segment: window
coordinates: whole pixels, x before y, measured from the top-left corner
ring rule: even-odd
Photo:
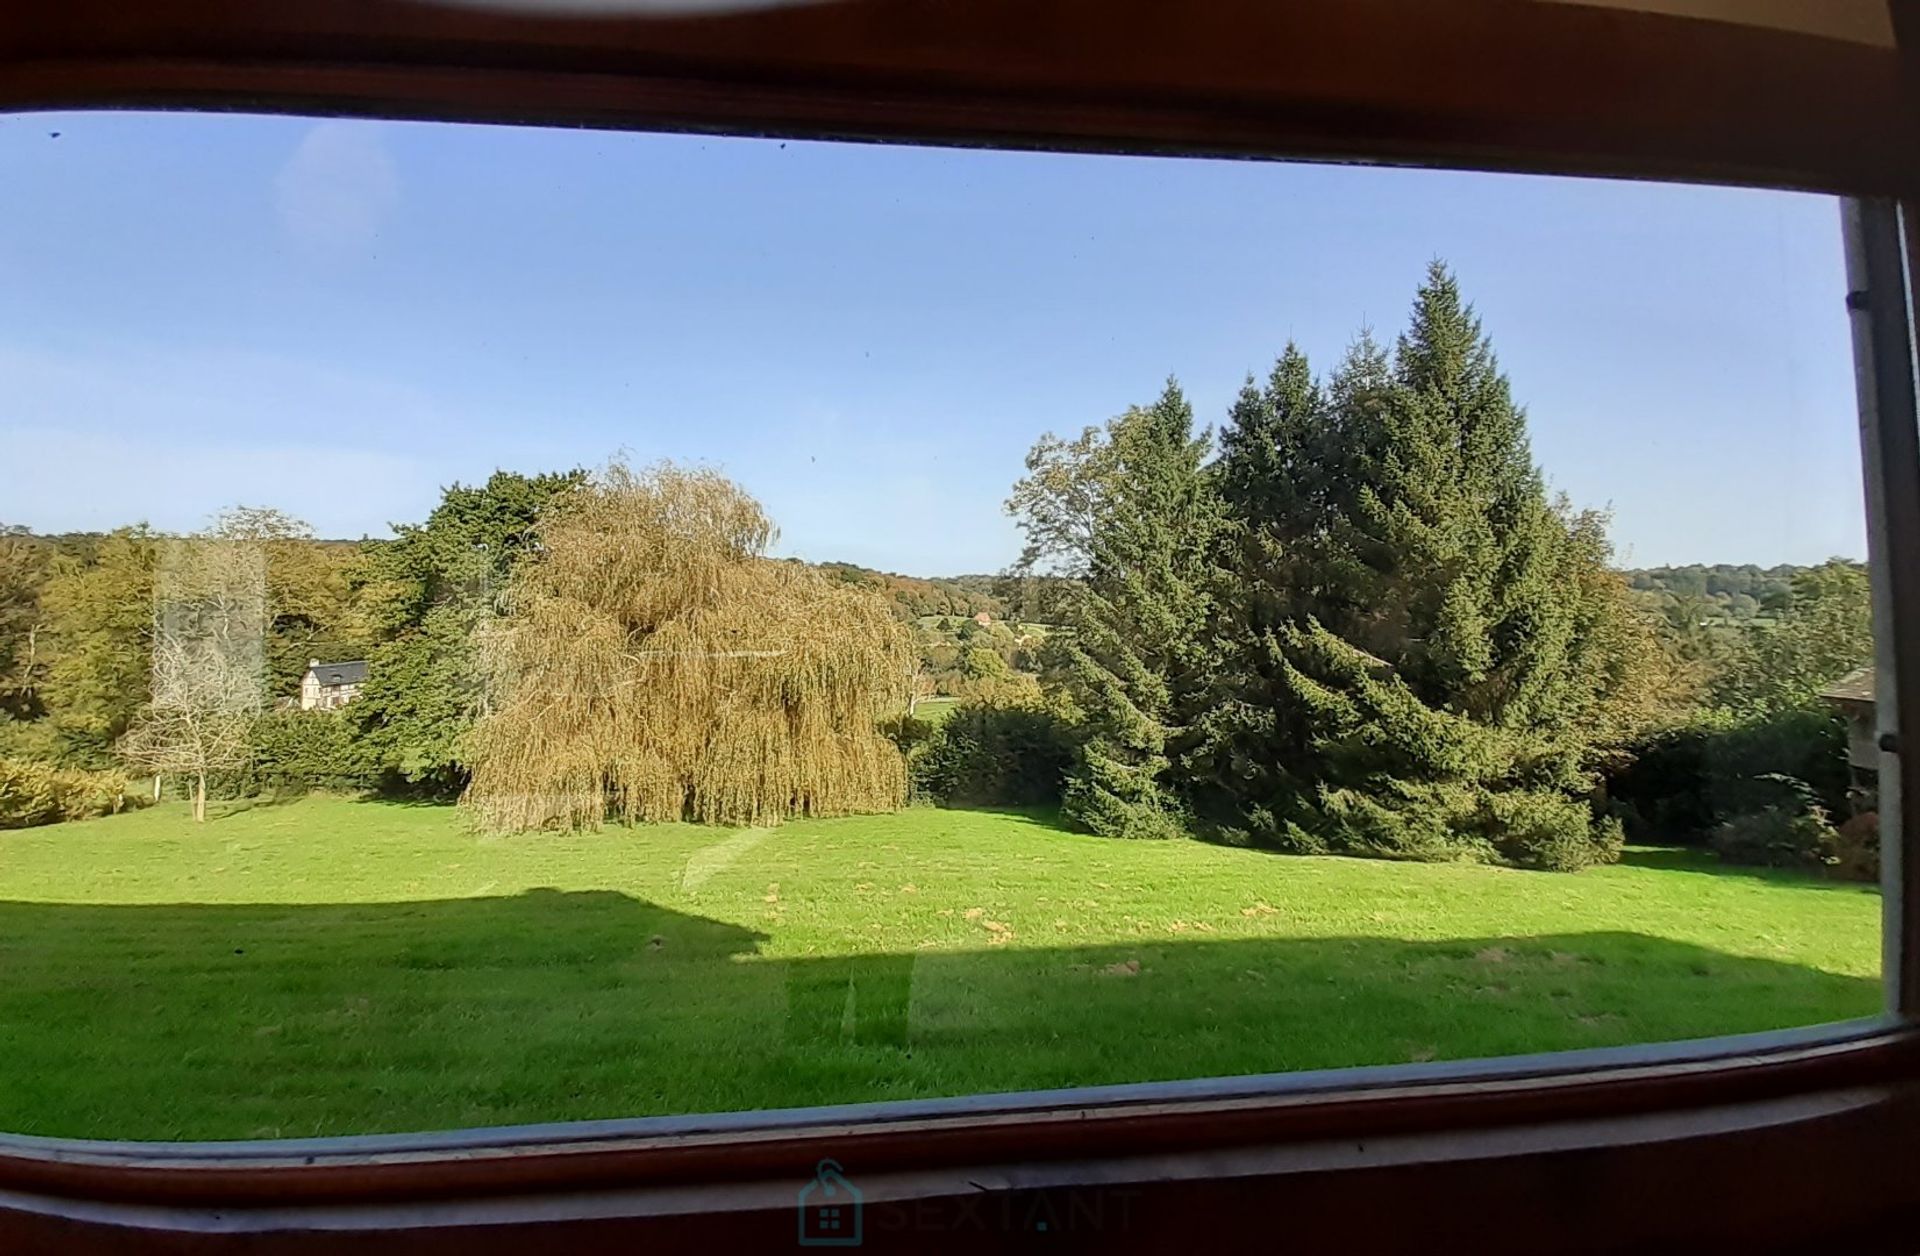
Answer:
[[[820,1019],[830,1029],[836,1029],[841,1047],[851,1047],[851,1049],[862,1049],[862,1047],[876,1047],[876,1049],[894,1047],[889,1038],[895,1028],[895,1018],[889,1017],[884,1011],[899,1002],[899,988],[903,977],[895,969],[888,966],[866,966],[866,964],[851,965],[843,977],[836,972],[828,972],[825,967],[815,971],[798,964],[788,966],[805,974],[820,973],[819,986],[826,991],[820,1001],[824,1010]],[[1021,922],[1010,924],[983,907],[975,919],[986,946],[980,952],[984,954],[1006,953],[1006,954],[1019,954]],[[1766,1054],[1766,1068],[1774,1068],[1774,1070],[1787,1070],[1792,1076],[1815,1075],[1821,1065],[1810,1061],[1827,1057],[1818,1055],[1814,1048],[1794,1054],[1800,1050],[1780,1042],[1777,1039],[1765,1047],[1755,1047],[1753,1050]],[[1112,962],[1100,966],[1096,972],[1087,972],[1087,974],[1074,974],[1093,978],[1108,979],[1112,983],[1125,983],[1125,981],[1139,981],[1149,975],[1152,964],[1140,964],[1139,968],[1129,968],[1129,960],[1137,962],[1135,956],[1112,956]],[[962,663],[973,663],[972,669],[967,666],[960,668],[963,678],[969,682],[985,682],[985,680],[993,680],[993,667],[985,659],[973,659],[973,648],[970,644],[965,654],[958,651],[958,634],[963,631],[954,627],[954,636],[956,636],[956,653],[960,653]],[[658,940],[657,953],[668,953],[668,949],[674,949],[693,927],[684,922],[672,922],[672,927],[660,926],[659,930],[649,933],[649,948]],[[1881,1031],[1860,1027],[1852,1032],[1862,1036],[1859,1052],[1897,1052],[1897,1043],[1893,1039],[1879,1039],[1871,1036]],[[805,978],[796,990],[791,984],[785,987],[785,1007],[802,1006],[810,1009],[810,996],[821,992],[814,989],[814,980]],[[1364,651],[1369,658],[1359,661],[1360,670],[1371,676],[1369,659],[1383,665],[1382,672],[1386,672],[1386,680],[1379,680],[1383,687],[1394,679],[1393,669],[1400,665],[1396,660],[1385,656],[1380,651]],[[876,1040],[862,1044],[862,1017],[873,1010],[881,1010],[877,1026],[873,1026]],[[1469,957],[1483,966],[1501,966],[1501,964],[1513,964],[1515,955],[1496,956],[1496,954],[1478,954],[1478,951]],[[780,892],[774,882],[768,883],[768,895],[760,900],[768,910],[792,910],[789,908],[781,908]],[[1715,1055],[1713,1047],[1701,1047],[1701,1049],[1689,1049],[1675,1056],[1663,1056],[1666,1060],[1688,1056],[1688,1052],[1693,1051],[1693,1058],[1710,1061]],[[918,985],[918,974],[909,974],[906,976],[906,1001],[909,1007],[916,998],[916,985]],[[1261,901],[1247,904],[1256,914],[1254,916],[1244,916],[1244,920],[1259,920],[1264,917],[1260,910],[1261,902],[1277,916],[1277,906]],[[1034,1110],[1027,1100],[1008,1100],[1010,1108]],[[685,882],[689,876],[698,876],[690,859],[682,870]],[[419,958],[426,961],[424,972],[434,972],[431,954],[420,954]],[[1410,1057],[1424,1049],[1416,1043],[1404,1046]],[[1899,914],[1892,914],[1897,928],[1891,932],[1891,937],[1899,942]],[[1076,1083],[1085,1080],[1085,1077],[1075,1077],[1075,1075],[1064,1075],[1064,1083]],[[1870,1058],[1891,1058],[1891,1056],[1870,1056],[1870,1054],[1859,1054],[1854,1060],[1870,1060]],[[1897,577],[1890,572],[1882,572],[1882,580],[1893,580],[1897,589]],[[1885,243],[1885,224],[1883,219],[1879,226],[1882,249]],[[1899,991],[1899,969],[1896,967],[1891,976],[1895,978],[1895,991]],[[538,789],[523,789],[517,792],[525,795],[538,795]],[[1501,951],[1494,939],[1487,940],[1494,944],[1483,951]],[[1873,230],[1859,232],[1860,238],[1871,239]],[[1619,1065],[1624,1068],[1632,1056],[1620,1058]],[[1003,932],[1011,936],[1006,941],[995,941]],[[723,652],[705,648],[704,654],[717,655]],[[1893,392],[1885,390],[1873,396],[1893,396]],[[1359,1079],[1350,1079],[1341,1085],[1357,1085]],[[791,905],[791,882],[787,888],[787,901]],[[912,1018],[908,1016],[908,1035],[912,1035]],[[713,876],[724,876],[726,868],[720,868]],[[1002,659],[1013,671],[1021,668],[1012,668],[1012,660]],[[1880,599],[1883,608],[1889,603],[1889,597]],[[743,839],[755,837],[755,833],[743,833]],[[1826,1016],[1812,1016],[1811,1020],[1826,1020]],[[1886,503],[1897,510],[1897,500]],[[737,1127],[748,1127],[744,1117]],[[722,939],[722,951],[731,945]],[[1825,1041],[1833,1035],[1820,1035],[1820,1041]],[[1546,957],[1547,962],[1554,962],[1550,951]],[[1528,876],[1540,876],[1541,879],[1550,874],[1528,874]],[[712,877],[696,886],[705,887]],[[908,689],[908,701],[912,701],[912,689]],[[1877,1000],[1865,1006],[1881,1006]],[[1459,1077],[1460,1074],[1441,1074],[1447,1077]],[[1171,924],[1175,924],[1175,920],[1167,922],[1167,928],[1171,930]],[[1000,931],[990,927],[1000,923]],[[941,616],[941,618],[958,618],[958,616]],[[1227,847],[1210,847],[1210,849],[1227,849]],[[1521,958],[1538,958],[1538,956],[1521,956]],[[1887,312],[1887,304],[1879,308]],[[1899,957],[1899,948],[1892,953]],[[1710,971],[1706,979],[1714,978]],[[1886,326],[1883,320],[1878,329]],[[1899,897],[1895,897],[1895,905],[1899,903]],[[720,991],[723,998],[727,991]],[[1859,974],[1870,978],[1871,974]],[[1486,1112],[1486,1108],[1480,1108],[1480,1112]],[[348,1008],[349,1015],[354,1008]],[[1895,407],[1895,417],[1897,417],[1897,407]],[[1895,887],[1899,887],[1899,882],[1895,882]],[[959,917],[966,920],[963,913]],[[1571,1063],[1566,1068],[1574,1068]],[[1542,1066],[1542,1068],[1551,1068],[1551,1066]],[[1255,1087],[1253,1093],[1261,1087]],[[1882,634],[1882,641],[1887,634]],[[215,798],[215,805],[220,802]],[[854,893],[861,893],[855,888]],[[849,1029],[849,1021],[853,1026]],[[1811,1043],[1814,1039],[1806,1039]],[[732,958],[732,952],[727,954]],[[273,1037],[270,1032],[267,1037]]]

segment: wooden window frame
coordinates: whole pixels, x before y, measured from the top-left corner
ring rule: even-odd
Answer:
[[[1869,505],[1884,758],[1887,1013],[1867,1021],[1695,1042],[1473,1061],[813,1109],[310,1140],[153,1145],[0,1135],[0,1251],[403,1251],[634,1250],[638,1243],[765,1250],[794,1244],[794,1196],[824,1157],[839,1161],[865,1192],[865,1248],[947,1252],[1004,1246],[1146,1250],[1181,1245],[1540,1252],[1705,1245],[1909,1250],[1920,1222],[1920,806],[1920,754],[1897,754],[1900,729],[1920,729],[1920,441],[1916,440],[1912,298],[1920,150],[1911,53],[1655,14],[1518,0],[1359,0],[1287,5],[1274,0],[855,0],[696,19],[574,18],[392,0],[291,0],[257,7],[198,0],[15,6],[0,6],[0,109],[185,107],[1017,146],[1048,149],[1394,161],[1454,167],[1712,181],[1842,194]],[[1895,34],[1914,45],[1914,5],[1893,0]]]

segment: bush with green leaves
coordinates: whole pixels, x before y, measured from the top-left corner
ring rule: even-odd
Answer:
[[[1839,836],[1823,810],[1817,807],[1805,808],[1789,804],[1768,807],[1734,817],[1716,828],[1710,840],[1711,847],[1727,862],[1822,872],[1841,863]]]
[[[1513,866],[1558,871],[1571,871],[1618,862],[1624,845],[1624,828],[1615,815],[1595,815],[1589,802],[1558,793],[1541,791],[1511,791],[1488,795],[1478,817],[1501,860]]]
[[[253,756],[252,783],[256,789],[277,793],[354,790],[367,784],[366,774],[353,743],[351,727],[342,712],[319,710],[280,710],[258,718],[252,729]]]
[[[938,726],[935,722],[912,714],[902,714],[881,722],[880,732],[894,742],[901,753],[911,759],[922,746],[932,738]]]
[[[1756,783],[1774,790],[1772,801],[1729,818],[1713,831],[1709,844],[1726,862],[1796,869],[1859,877],[1878,875],[1877,844],[1869,863],[1857,825],[1849,838],[1836,829],[1815,790],[1805,782],[1783,774],[1773,773],[1758,777]]]
[[[1808,706],[1739,718],[1722,712],[1707,712],[1683,727],[1664,729],[1635,748],[1633,760],[1609,779],[1609,794],[1623,809],[1633,839],[1655,842],[1707,843],[1726,822],[1771,808],[1793,809],[1802,785],[1812,801],[1830,815],[1845,811],[1849,781],[1845,723],[1827,708]]]
[[[129,791],[129,781],[124,773],[108,770],[96,771],[60,768],[48,764],[0,758],[0,829],[24,828],[107,815],[146,804],[145,794]]]
[[[906,745],[915,796],[948,805],[1001,806],[1055,805],[1061,802],[1063,782],[1076,756],[1076,736],[1071,723],[1059,710],[1040,703],[1005,704],[969,701],[961,703],[937,726],[914,720],[920,740]]]

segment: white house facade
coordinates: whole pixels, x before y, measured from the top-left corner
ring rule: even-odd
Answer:
[[[326,663],[312,658],[302,679],[298,706],[303,710],[329,710],[344,706],[356,696],[368,673],[368,664],[364,659]]]

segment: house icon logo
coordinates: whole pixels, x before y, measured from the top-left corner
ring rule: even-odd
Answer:
[[[805,1247],[855,1247],[862,1243],[862,1193],[843,1175],[840,1165],[831,1159],[822,1159],[817,1166],[815,1178],[798,1191],[798,1245]]]

